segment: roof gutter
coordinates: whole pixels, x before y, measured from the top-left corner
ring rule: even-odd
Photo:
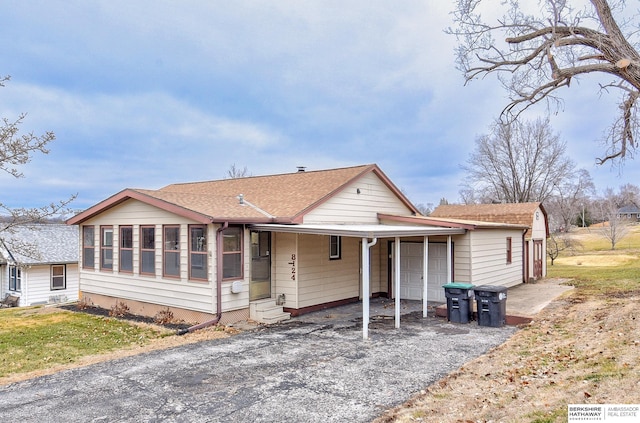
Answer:
[[[222,252],[223,242],[222,232],[229,227],[229,222],[224,222],[216,231],[216,261],[217,259],[216,268],[216,316],[214,319],[177,331],[177,335],[184,335],[206,327],[212,326],[218,323],[222,316],[222,288],[223,268],[222,264],[223,256]]]

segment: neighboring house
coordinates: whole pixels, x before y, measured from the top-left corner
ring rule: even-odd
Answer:
[[[528,203],[496,204],[452,205],[439,205],[430,216],[434,218],[455,219],[467,219],[477,221],[493,222],[526,225],[528,229],[524,234],[525,247],[523,251],[524,257],[523,282],[539,279],[546,276],[547,272],[546,265],[546,248],[549,235],[548,216],[542,204],[538,202]]]
[[[635,205],[629,205],[621,207],[617,212],[618,219],[620,219],[637,222],[640,221],[640,209]]]
[[[16,226],[0,234],[0,297],[10,295],[19,297],[19,306],[25,306],[43,304],[61,303],[78,300],[79,287],[78,264],[78,228],[62,224],[37,224],[28,226]]]
[[[123,301],[133,312],[152,316],[168,308],[175,316],[189,322],[218,321],[226,323],[249,318],[268,321],[363,299],[363,314],[368,315],[368,299],[373,296],[444,301],[443,284],[453,280],[510,286],[522,282],[522,238],[529,225],[446,222],[435,222],[420,216],[416,208],[375,164],[344,168],[171,185],[157,190],[126,189],[71,218],[67,223],[80,226],[81,242],[80,290],[85,299],[106,308]],[[396,318],[399,323],[399,304],[396,300]]]

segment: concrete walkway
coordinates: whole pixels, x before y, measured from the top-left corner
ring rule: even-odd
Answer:
[[[535,282],[518,285],[507,290],[506,309],[506,323],[509,325],[516,325],[530,322],[541,310],[554,300],[574,288],[569,283],[570,279],[546,278]],[[436,311],[436,315],[440,317],[447,317],[446,304],[437,306]],[[476,304],[473,300],[473,310],[476,311]]]

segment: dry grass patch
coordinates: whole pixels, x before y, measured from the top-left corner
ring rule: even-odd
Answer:
[[[125,321],[82,313],[75,313],[52,307],[36,307],[34,308],[19,308],[0,310],[0,384],[10,383],[55,372],[66,369],[136,354],[157,349],[162,349],[184,344],[227,337],[237,331],[223,327],[213,327],[183,336],[175,336],[174,332],[156,325]]]
[[[624,254],[602,254],[598,255],[592,254],[587,255],[581,255],[556,258],[554,265],[584,266],[609,267],[624,266],[635,260],[638,260],[638,257],[634,255]]]

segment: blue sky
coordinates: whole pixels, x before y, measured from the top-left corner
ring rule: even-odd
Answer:
[[[464,173],[460,167],[467,159],[477,136],[484,133],[505,104],[506,95],[492,77],[466,85],[454,62],[455,39],[442,31],[450,24],[452,3],[443,1],[239,1],[4,1],[0,18],[0,74],[13,77],[5,88],[0,88],[0,117],[14,118],[21,112],[29,113],[22,130],[38,133],[50,130],[57,134],[49,155],[38,155],[23,169],[24,180],[0,174],[1,202],[12,207],[38,207],[79,194],[71,207],[82,210],[127,187],[155,189],[174,182],[222,179],[233,163],[255,175],[292,172],[299,165],[311,170],[375,163],[416,203],[438,203],[442,196],[455,203]],[[598,140],[616,111],[614,100],[598,96],[593,81],[574,82],[566,93],[565,110],[552,118],[552,126],[567,141],[570,158],[590,172],[599,191],[639,179],[638,165],[630,160],[623,169],[595,165],[595,158],[604,150]]]

